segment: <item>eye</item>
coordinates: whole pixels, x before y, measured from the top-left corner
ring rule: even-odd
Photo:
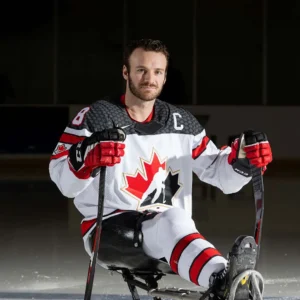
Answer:
[[[161,75],[163,74],[163,71],[162,70],[158,70],[157,69],[156,74]]]
[[[138,71],[136,72],[142,73],[140,72],[144,72],[144,69],[140,68],[136,70]]]

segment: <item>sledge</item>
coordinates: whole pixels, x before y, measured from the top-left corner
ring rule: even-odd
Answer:
[[[145,255],[141,247],[134,249],[132,248],[135,246],[124,243],[122,248],[112,246],[108,239],[101,241],[102,245],[98,257],[97,263],[106,269],[121,275],[127,284],[133,300],[138,300],[140,299],[137,288],[144,290],[155,300],[158,300],[163,298],[178,299],[191,299],[200,300],[217,299],[208,291],[198,291],[179,288],[158,288],[158,281],[164,276],[179,276],[173,272],[168,263],[163,259],[154,259]],[[233,282],[228,299],[233,300],[235,295],[235,291],[237,287],[237,283],[246,276],[251,276],[251,282],[253,286],[253,293],[254,297],[249,299],[259,300],[263,290],[263,279],[259,272],[255,270],[248,270],[238,276],[236,280]],[[128,236],[134,232],[127,232]]]
[[[249,300],[263,300],[264,282],[262,275],[256,269],[250,269],[243,272],[236,277],[233,281],[230,290],[225,299],[218,298],[210,289],[203,291],[198,291],[179,288],[159,288],[158,281],[165,276],[179,276],[173,272],[166,260],[162,259],[154,259],[145,255],[141,247],[137,247],[133,244],[129,245],[123,242],[121,236],[119,242],[122,247],[119,247],[112,243],[108,237],[105,239],[101,237],[101,246],[99,252],[103,206],[104,198],[103,188],[105,180],[105,168],[101,168],[99,187],[99,197],[98,216],[93,247],[93,252],[90,259],[84,300],[90,300],[91,298],[95,270],[96,264],[112,272],[119,273],[127,284],[133,300],[140,300],[137,288],[144,290],[150,296],[155,300],[166,299],[177,299],[182,300],[186,299],[195,300],[234,300],[238,283],[247,276],[250,276],[251,295],[249,295]],[[261,169],[252,168],[252,180],[256,212],[256,216],[254,237],[257,248],[257,259],[258,259],[261,237],[263,213],[264,208],[263,206],[264,190]],[[126,236],[134,236],[135,233],[133,229],[132,232],[126,232]]]

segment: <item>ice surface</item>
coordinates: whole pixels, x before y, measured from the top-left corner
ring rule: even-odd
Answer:
[[[9,182],[0,182],[1,215],[0,224],[1,249],[0,254],[0,299],[83,299],[88,265],[89,261],[87,256],[84,252],[79,228],[81,217],[76,211],[71,199],[63,198],[52,183],[39,181],[23,183]],[[265,189],[267,194],[261,253],[258,267],[265,279],[265,299],[288,300],[300,299],[300,230],[299,205],[300,192],[298,180],[265,180]],[[251,232],[253,228],[254,205],[247,189],[242,194],[243,199],[235,198],[230,199],[217,193],[216,198],[196,201],[194,207],[196,225],[204,231],[204,235],[219,249],[221,253],[226,253],[237,233],[247,230]],[[97,266],[93,291],[93,299],[105,299],[109,300],[122,299],[130,299],[127,285],[119,274],[112,275],[106,270]],[[160,282],[160,287],[171,286],[195,289],[195,286],[177,276],[166,276]],[[143,299],[150,299],[144,291],[138,290]],[[195,190],[195,195],[204,195],[200,188]],[[224,222],[229,215],[234,215],[234,219]],[[240,213],[245,210],[245,214]]]
[[[83,294],[47,294],[31,293],[27,294],[23,293],[15,293],[11,294],[7,293],[0,293],[0,299],[15,300],[28,300],[26,299],[37,300],[82,300],[84,296]],[[93,295],[91,300],[132,300],[131,296],[118,294],[104,295],[97,294]],[[264,297],[265,300],[299,300],[300,298],[298,297]],[[141,300],[151,300],[152,298],[148,296],[140,296]]]

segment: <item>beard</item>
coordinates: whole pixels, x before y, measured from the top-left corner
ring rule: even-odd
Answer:
[[[152,101],[156,99],[161,93],[163,87],[159,88],[155,85],[147,84],[142,84],[138,86],[135,85],[132,80],[130,76],[128,78],[128,84],[130,92],[136,97],[144,101]],[[154,87],[155,89],[148,91],[143,90],[143,86],[144,87],[147,86]]]

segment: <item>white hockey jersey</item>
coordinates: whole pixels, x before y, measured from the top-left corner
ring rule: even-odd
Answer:
[[[233,193],[238,191],[252,179],[237,174],[229,164],[227,158],[231,150],[230,146],[220,151],[207,136],[204,129],[193,115],[187,111],[169,104],[157,99],[155,103],[153,117],[149,123],[137,123],[129,117],[125,107],[120,100],[113,98],[96,102],[80,111],[65,129],[52,155],[49,167],[50,176],[64,196],[74,199],[75,206],[83,216],[82,231],[83,235],[91,231],[97,215],[99,180],[99,174],[95,178],[83,179],[77,178],[69,168],[67,157],[69,148],[94,132],[114,127],[122,127],[126,133],[125,148],[125,154],[120,163],[112,167],[107,167],[105,193],[104,212],[103,219],[127,210],[146,210],[163,211],[173,206],[183,208],[191,214],[192,208],[192,185],[193,171],[203,181],[219,188],[225,193]]]

